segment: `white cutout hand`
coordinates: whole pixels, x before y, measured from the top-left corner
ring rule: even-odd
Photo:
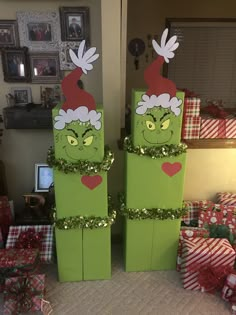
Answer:
[[[169,59],[173,58],[175,54],[172,52],[174,51],[178,48],[179,44],[177,41],[176,43],[177,37],[176,35],[171,37],[166,44],[166,41],[168,33],[168,29],[165,29],[162,35],[161,40],[161,46],[154,40],[152,40],[152,44],[154,49],[158,55],[163,56],[167,64],[168,62],[169,64]]]
[[[79,46],[77,55],[77,57],[75,53],[71,48],[69,51],[70,56],[72,61],[76,66],[81,68],[84,73],[87,74],[87,70],[88,71],[93,69],[93,65],[91,63],[97,59],[98,59],[99,55],[100,54],[95,54],[96,50],[95,46],[89,49],[84,53],[85,41],[84,39]]]

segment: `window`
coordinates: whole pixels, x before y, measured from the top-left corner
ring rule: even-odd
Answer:
[[[229,108],[236,107],[236,19],[225,19],[221,20],[213,19],[167,19],[167,24],[170,29],[170,36],[177,35],[180,45],[176,52],[175,58],[172,59],[168,65],[168,77],[175,82],[178,88],[186,88],[194,92],[199,95],[202,101],[202,105],[206,105],[206,99],[217,100],[222,100],[225,107]]]

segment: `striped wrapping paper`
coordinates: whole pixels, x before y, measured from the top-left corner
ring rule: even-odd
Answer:
[[[205,267],[210,266],[212,267],[233,268],[236,254],[234,250],[230,244],[227,239],[218,239],[208,238],[208,239],[196,237],[197,238],[189,238],[183,240],[182,258],[181,267],[181,275],[184,288],[188,290],[201,290],[198,280],[199,270]]]
[[[181,135],[182,139],[199,139],[200,135],[200,129],[201,121],[201,117],[199,116],[193,117],[187,116],[183,118],[183,121]]]
[[[236,193],[224,192],[220,192],[216,194],[216,197],[217,203],[225,205],[229,205],[236,206]]]
[[[209,236],[209,232],[208,230],[204,228],[192,227],[181,227],[180,231],[180,235],[178,248],[177,263],[176,269],[177,271],[181,271],[182,253],[182,245],[183,241],[185,238],[200,237],[208,238]]]
[[[199,116],[200,113],[201,99],[196,97],[186,97],[184,101],[184,115],[189,116]]]
[[[201,119],[200,136],[200,138],[218,138],[223,139],[228,138],[228,139],[232,138],[236,138],[236,119],[215,119],[208,117],[204,117],[204,115]]]

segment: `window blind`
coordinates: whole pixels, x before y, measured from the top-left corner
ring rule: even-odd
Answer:
[[[177,35],[180,45],[176,52],[175,57],[170,62],[168,66],[168,77],[175,82],[178,88],[186,88],[198,94],[202,100],[202,105],[206,105],[206,99],[217,100],[222,100],[225,107],[236,107],[236,23],[213,23],[195,22],[191,24],[190,22],[175,23],[171,24],[170,35]]]

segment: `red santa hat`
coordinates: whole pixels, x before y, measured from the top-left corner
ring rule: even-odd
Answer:
[[[72,62],[78,67],[64,78],[62,82],[62,89],[66,100],[59,111],[59,115],[55,117],[55,121],[54,127],[59,130],[64,129],[65,125],[74,121],[78,121],[82,123],[89,123],[93,126],[98,130],[101,128],[101,113],[96,112],[96,104],[93,96],[86,91],[82,89],[78,86],[78,82],[84,72],[86,75],[88,70],[92,70],[93,68],[92,62],[96,60],[99,56],[99,54],[95,54],[97,48],[93,47],[91,48],[84,53],[85,41],[82,41],[79,47],[77,55],[75,53],[71,48],[69,52]]]
[[[168,33],[168,29],[165,29],[162,35],[161,41],[161,45],[160,47],[154,39],[152,42],[153,47],[159,56],[154,61],[146,70],[144,74],[144,79],[148,86],[147,92],[142,97],[142,101],[138,102],[138,106],[136,109],[136,113],[141,115],[146,113],[147,110],[156,107],[168,108],[171,111],[177,116],[180,115],[181,111],[180,107],[182,103],[182,100],[176,97],[176,85],[170,80],[161,76],[160,72],[162,66],[165,60],[169,64],[169,59],[174,57],[174,53],[173,51],[177,49],[180,43],[176,42],[177,36],[172,36],[166,44],[166,41]]]

